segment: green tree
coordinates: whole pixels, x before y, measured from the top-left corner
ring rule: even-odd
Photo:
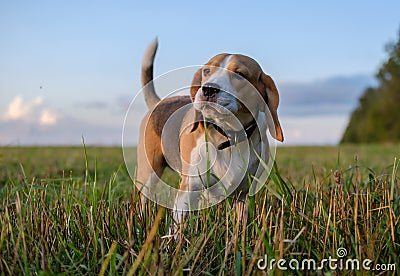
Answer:
[[[400,31],[398,41],[387,46],[387,51],[389,55],[388,59],[381,67],[376,75],[378,82],[377,87],[371,87],[365,90],[364,94],[360,97],[358,107],[353,111],[348,125],[341,140],[341,143],[360,143],[383,142],[400,142]]]

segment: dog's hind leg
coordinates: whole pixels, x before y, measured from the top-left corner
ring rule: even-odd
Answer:
[[[151,128],[146,128],[146,136],[142,130],[141,133],[137,149],[137,160],[138,164],[137,169],[137,175],[135,180],[135,184],[139,191],[141,191],[140,195],[142,206],[143,208],[146,201],[146,196],[144,195],[148,195],[153,191],[151,190],[157,189],[157,185],[161,177],[166,166],[166,162],[163,155],[161,145],[161,139],[154,132]]]

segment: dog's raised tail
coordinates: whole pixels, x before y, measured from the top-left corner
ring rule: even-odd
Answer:
[[[154,61],[158,46],[158,41],[156,37],[148,46],[143,57],[142,64],[142,83],[143,91],[146,103],[149,109],[155,106],[160,100],[159,96],[156,94],[153,81],[153,67]]]

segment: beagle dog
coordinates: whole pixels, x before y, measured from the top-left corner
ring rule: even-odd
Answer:
[[[138,146],[138,163],[136,184],[139,189],[156,189],[165,168],[169,166],[181,174],[179,190],[174,198],[173,219],[178,225],[189,210],[199,209],[205,197],[216,202],[233,195],[240,200],[246,199],[252,181],[259,176],[260,159],[268,164],[269,148],[266,134],[268,129],[272,137],[283,143],[283,133],[278,119],[277,110],[279,102],[278,91],[271,77],[263,72],[259,64],[251,58],[240,54],[219,54],[213,57],[195,73],[190,88],[190,95],[169,97],[162,100],[156,94],[153,82],[153,65],[158,43],[155,39],[147,48],[142,63],[142,79],[143,91],[149,111],[142,121]],[[167,122],[177,113],[172,123]],[[207,188],[217,186],[220,186],[212,190]],[[171,234],[177,228],[171,227]]]

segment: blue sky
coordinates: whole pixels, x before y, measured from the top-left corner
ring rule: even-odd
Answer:
[[[79,144],[83,135],[88,144],[120,144],[123,121],[128,105],[140,88],[140,63],[145,47],[157,35],[160,45],[155,68],[156,75],[185,66],[202,64],[219,52],[241,53],[254,57],[277,83],[281,96],[279,114],[287,144],[333,144],[338,142],[349,116],[364,88],[374,84],[374,75],[386,57],[385,44],[397,40],[400,27],[399,1],[277,1],[242,2],[234,1],[166,1],[157,3],[125,1],[11,1],[1,1],[0,6],[0,145],[19,144]]]

